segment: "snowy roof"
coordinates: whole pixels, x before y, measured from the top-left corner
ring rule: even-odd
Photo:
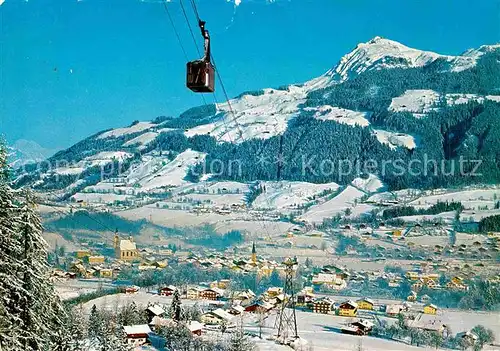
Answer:
[[[403,308],[403,306],[398,304],[395,304],[391,305],[387,305],[386,308],[386,313],[392,314],[396,314],[400,313]]]
[[[312,282],[315,283],[336,283],[340,281],[341,279],[338,278],[335,274],[319,273],[317,276],[313,277]]]
[[[222,296],[223,294],[224,296],[224,290],[219,288],[213,287],[215,288],[210,288],[204,289],[205,291],[210,290],[211,290],[217,293],[217,294]]]
[[[124,330],[127,335],[138,334],[148,334],[152,332],[150,328],[147,324],[142,324],[144,325],[123,326]]]
[[[319,298],[315,300],[314,299],[314,303],[326,302],[327,303],[333,304],[336,302],[333,299],[327,296]]]
[[[176,323],[173,319],[158,317],[160,316],[154,316],[151,322],[150,321],[150,325],[157,326],[171,326],[176,324]]]
[[[188,329],[192,332],[200,330],[203,328],[203,324],[197,321],[190,321],[188,325],[187,324]]]
[[[266,301],[260,300],[252,304],[253,305],[255,304],[269,310],[273,308],[274,306],[274,305]]]
[[[224,310],[219,308],[209,313],[214,315],[224,320],[229,321],[233,319],[233,316]]]
[[[353,307],[353,308],[357,308],[358,306],[359,305],[355,302],[351,300],[347,300],[349,301],[346,301],[340,305],[349,305]]]
[[[177,288],[176,287],[172,285],[168,285],[168,286],[162,288],[159,290],[165,290],[167,289],[173,291],[177,290]]]
[[[283,288],[279,287],[270,287],[269,289],[268,287],[268,292],[277,293],[279,293],[283,291]]]
[[[365,328],[372,328],[374,325],[375,324],[367,320],[361,319],[360,320],[354,323],[354,324],[358,324],[364,327]]]
[[[158,316],[165,313],[165,310],[161,307],[158,305],[152,305],[154,306],[149,306],[147,310],[153,313],[154,315]]]
[[[477,340],[478,338],[479,337],[475,334],[469,331],[465,331],[465,332],[458,333],[457,336],[460,337],[464,338],[465,337],[469,337],[473,339],[473,340]]]
[[[124,239],[120,240],[120,250],[136,250],[136,243],[135,243],[132,241],[127,239]]]
[[[243,306],[239,305],[234,305],[230,308],[233,310],[241,313],[245,311],[243,310],[245,310]]]
[[[374,305],[374,301],[372,299],[368,298],[364,298],[357,300],[360,302],[367,302],[373,305]]]

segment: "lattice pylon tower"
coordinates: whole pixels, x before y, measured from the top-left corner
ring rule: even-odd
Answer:
[[[295,293],[294,289],[295,269],[298,263],[296,257],[292,258],[287,258],[283,263],[285,266],[285,282],[283,290],[284,300],[281,306],[276,320],[275,327],[277,330],[277,341],[284,343],[290,338],[297,339],[298,335],[295,306],[296,307]]]

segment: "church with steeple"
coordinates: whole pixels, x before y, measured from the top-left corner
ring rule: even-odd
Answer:
[[[131,261],[135,260],[139,258],[139,253],[137,249],[136,244],[131,236],[127,239],[121,239],[118,234],[118,232],[116,232],[114,237],[114,241],[115,257],[122,260],[127,261]]]
[[[252,251],[251,260],[253,265],[256,266],[257,264],[257,259],[255,243],[254,241],[252,247]]]

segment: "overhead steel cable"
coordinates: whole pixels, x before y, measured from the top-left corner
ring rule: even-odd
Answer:
[[[163,0],[162,3],[166,12],[174,32],[176,36],[183,53],[186,60],[187,61],[189,61],[189,59],[186,51],[183,45],[179,34],[177,30],[167,4],[167,0]]]
[[[225,98],[228,105],[229,111],[233,118],[230,122],[234,122],[234,123],[238,129],[239,139],[243,140],[243,132],[239,123],[238,124],[238,119],[242,116],[237,117],[233,109],[223,81],[222,77],[214,59],[213,54],[211,54],[211,60],[214,67],[222,89]],[[200,22],[201,20],[196,4],[195,0],[190,0],[191,4],[197,20]],[[269,239],[271,236],[263,220],[261,225],[266,232]],[[268,206],[272,206],[266,190],[264,193]],[[227,132],[230,137],[230,130],[226,127]],[[279,176],[279,171],[278,171],[276,176]],[[278,231],[280,231],[278,226],[276,226]],[[236,147],[236,146],[232,141],[231,143]],[[281,137],[280,143],[283,142]],[[185,20],[188,20],[187,15]],[[279,164],[277,168],[279,169]]]
[[[236,126],[238,130],[239,138],[243,138],[243,134],[242,130],[240,126],[237,122],[237,118],[232,107],[230,100],[225,87],[220,73],[215,61],[213,54],[210,54],[210,58],[214,67],[215,71],[227,103],[228,105],[229,111],[233,118],[230,122],[235,122]],[[194,43],[198,51],[199,56],[201,56],[192,28],[189,22],[189,19],[186,12],[183,4],[183,0],[179,0],[189,29]],[[194,0],[190,0],[191,5],[195,14],[198,24],[201,20],[196,4]],[[214,99],[217,105],[217,99],[214,91]]]
[[[187,24],[192,38],[197,51],[199,56],[201,57],[201,53],[198,46],[193,30],[189,21],[189,19],[185,10],[185,8],[182,0],[180,0],[180,2],[181,8],[185,18]],[[199,17],[197,16],[198,23],[200,21]]]
[[[178,31],[176,27],[170,12],[168,8],[167,0],[163,0],[162,3],[165,10],[169,19],[171,25],[176,36],[186,61],[189,61],[189,58],[183,44]],[[202,94],[201,96],[203,103],[205,107],[207,104],[205,97]],[[182,2],[181,0],[181,5],[184,13],[185,15],[184,7],[182,6]],[[199,55],[199,51],[197,45],[196,48]],[[192,31],[190,26],[191,34],[193,35]]]

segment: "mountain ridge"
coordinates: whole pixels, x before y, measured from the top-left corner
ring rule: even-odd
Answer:
[[[264,154],[274,157],[284,147],[288,163],[283,170],[284,179],[322,183],[334,182],[346,184],[360,174],[353,174],[343,180],[337,173],[328,177],[298,174],[300,156],[319,156],[339,162],[344,157],[353,161],[371,157],[379,160],[401,158],[408,161],[427,153],[440,160],[450,162],[452,158],[467,152],[492,159],[494,165],[500,158],[495,147],[483,147],[496,139],[495,127],[499,120],[492,117],[500,112],[498,95],[494,95],[500,86],[499,45],[484,45],[477,49],[469,49],[461,56],[449,56],[413,49],[391,40],[375,37],[366,43],[362,43],[340,60],[338,64],[321,76],[300,84],[293,84],[279,89],[267,88],[259,91],[243,93],[227,102],[215,105],[198,106],[187,110],[178,117],[160,117],[151,122],[134,122],[131,126],[100,132],[56,154],[50,160],[55,165],[62,160],[74,162],[70,167],[26,171],[18,177],[19,184],[34,183],[41,188],[54,187],[53,176],[65,177],[66,181],[59,183],[58,188],[74,185],[77,175],[87,180],[77,188],[96,182],[96,168],[106,165],[119,164],[128,168],[132,162],[152,162],[158,166],[163,163],[178,162],[186,177],[178,176],[172,186],[178,185],[185,178],[195,182],[199,177],[192,171],[199,169],[195,159],[186,159],[190,155],[202,155],[206,163],[217,159],[230,163],[230,157],[238,156],[245,161],[245,175],[239,177],[221,173],[218,178],[238,181],[275,180],[276,164],[264,168],[256,167],[257,157]],[[424,187],[434,187],[449,181],[441,177],[425,180],[408,177],[402,180],[392,176],[382,179],[391,188],[400,188],[417,180]],[[151,174],[170,179],[156,167]],[[445,148],[445,143],[453,144],[453,150]],[[161,187],[168,186],[168,181],[160,182]],[[194,150],[192,154],[185,154],[185,150]],[[232,150],[226,144],[233,144]]]

